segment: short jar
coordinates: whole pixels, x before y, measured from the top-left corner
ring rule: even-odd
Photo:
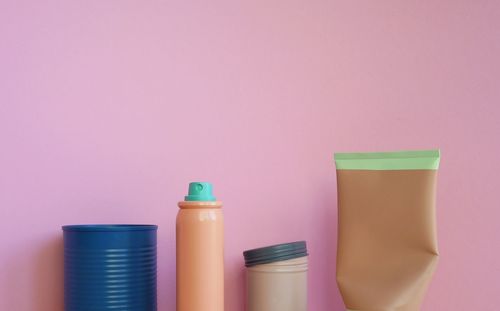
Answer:
[[[276,245],[245,251],[244,254],[246,270],[246,287],[247,291],[246,304],[246,311],[307,311],[307,283],[308,255],[305,241],[294,242]]]

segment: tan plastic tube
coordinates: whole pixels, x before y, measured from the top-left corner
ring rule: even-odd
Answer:
[[[385,153],[335,154],[337,169],[338,203],[338,241],[337,264],[337,282],[347,310],[356,311],[420,311],[420,306],[438,261],[435,214],[436,177],[439,164],[439,150]]]

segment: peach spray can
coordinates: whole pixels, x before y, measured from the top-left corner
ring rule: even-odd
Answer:
[[[211,183],[193,182],[189,186],[189,192],[183,201],[178,203],[179,209],[176,222],[176,259],[177,267],[176,271],[177,299],[176,311],[224,311],[224,230],[222,208],[222,202],[216,200],[212,192],[212,187]]]

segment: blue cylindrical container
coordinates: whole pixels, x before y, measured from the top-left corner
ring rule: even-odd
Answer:
[[[64,238],[64,289],[65,311],[157,311],[156,273],[157,269],[157,225],[70,225],[63,226]]]

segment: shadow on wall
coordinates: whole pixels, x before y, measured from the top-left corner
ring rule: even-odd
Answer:
[[[64,276],[63,267],[64,263],[63,256],[63,241],[62,234],[48,240],[40,248],[36,254],[34,275],[33,278],[33,306],[32,310],[41,311],[64,311],[63,294],[63,280]]]
[[[245,310],[246,288],[246,269],[242,261],[242,256],[238,253],[236,257],[229,260],[225,260],[225,290],[225,309],[228,309],[228,306],[236,307],[236,310]]]
[[[328,298],[327,305],[335,306],[339,308],[340,311],[344,306],[336,281],[336,262],[337,248],[338,220],[337,205],[336,184],[327,183],[327,189],[321,193],[328,194],[324,199],[325,209],[324,208],[325,213],[324,217],[326,229],[327,230],[325,239],[327,250],[327,261],[328,263],[326,272],[328,276],[327,291],[328,292],[327,296]]]

